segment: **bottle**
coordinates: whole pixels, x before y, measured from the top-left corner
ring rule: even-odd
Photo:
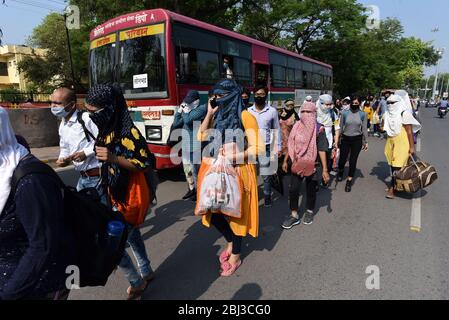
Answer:
[[[125,226],[121,221],[112,221],[108,223],[107,230],[107,234],[108,248],[111,252],[115,252],[118,250]]]

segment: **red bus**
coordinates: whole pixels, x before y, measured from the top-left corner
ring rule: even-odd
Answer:
[[[298,106],[303,102],[306,95],[318,96],[323,93],[332,93],[332,66],[324,63],[256,40],[249,37],[162,9],[153,9],[123,15],[104,23],[92,30],[90,35],[89,74],[91,85],[115,82],[120,83],[126,98],[135,124],[146,137],[150,150],[156,155],[156,169],[170,168],[174,166],[171,160],[171,147],[167,144],[171,125],[177,108],[189,89],[197,89],[201,94],[201,103],[206,103],[208,90],[219,80],[227,76],[227,72],[223,66],[223,60],[227,57],[234,78],[238,83],[251,89],[257,83],[266,84],[269,89],[269,103],[280,107],[283,100],[288,98],[295,99]]]

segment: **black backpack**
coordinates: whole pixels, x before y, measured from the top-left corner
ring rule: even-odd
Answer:
[[[53,178],[60,186],[63,192],[64,210],[65,220],[73,234],[75,239],[75,243],[74,247],[76,259],[74,264],[79,268],[80,274],[80,280],[79,287],[94,286],[105,286],[110,275],[117,267],[123,256],[128,235],[127,228],[125,227],[122,237],[119,242],[118,249],[112,253],[108,246],[107,226],[110,221],[120,221],[126,226],[126,222],[121,213],[110,209],[100,201],[99,194],[95,188],[90,188],[77,192],[75,188],[71,187],[65,185],[54,170],[49,166],[40,161],[30,163],[25,164],[18,168],[14,173],[11,184],[11,192],[15,193],[16,188],[20,179],[27,175],[34,173],[45,174]]]

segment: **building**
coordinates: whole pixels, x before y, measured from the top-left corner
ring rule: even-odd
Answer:
[[[26,56],[32,55],[45,56],[45,49],[37,49],[22,45],[5,45],[0,47],[0,90],[13,88],[21,91],[26,92],[28,88],[28,84],[26,79],[23,74],[20,74],[17,66],[20,61]]]

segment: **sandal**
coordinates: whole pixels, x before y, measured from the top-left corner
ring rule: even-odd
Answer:
[[[233,265],[228,262],[223,263],[221,266],[222,269],[221,276],[226,277],[228,277],[232,276],[241,265],[242,263],[241,259],[237,264]]]
[[[220,254],[219,258],[220,264],[222,264],[228,261],[231,255],[231,254],[226,251],[228,250],[225,250]]]

